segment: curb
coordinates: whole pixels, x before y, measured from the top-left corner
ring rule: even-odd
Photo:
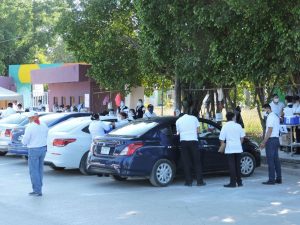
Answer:
[[[281,165],[288,168],[296,169],[300,169],[300,160],[298,159],[286,159],[280,158]],[[267,165],[266,156],[261,156],[261,163]]]

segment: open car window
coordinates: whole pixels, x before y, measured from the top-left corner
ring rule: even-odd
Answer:
[[[220,129],[219,129],[211,124],[204,122],[200,122],[199,133],[199,137],[202,138],[219,138],[220,133]]]

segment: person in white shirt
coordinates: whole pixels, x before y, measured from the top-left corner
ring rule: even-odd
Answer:
[[[268,104],[264,104],[263,107],[267,114],[266,129],[265,137],[262,142],[260,146],[261,150],[265,147],[267,159],[268,167],[269,180],[265,182],[263,182],[263,184],[268,185],[273,185],[276,183],[281,184],[282,182],[281,167],[279,158],[278,154],[278,150],[280,146],[279,140],[280,120],[278,116],[278,115],[273,112],[272,113],[271,106]],[[275,172],[276,174],[276,180],[275,177]]]
[[[271,103],[270,102],[270,106],[272,111],[273,112],[280,117],[282,116],[284,105],[285,104],[279,101],[279,96],[276,94],[274,94],[273,97],[273,99]]]
[[[16,113],[16,112],[13,108],[13,104],[12,103],[8,103],[8,105],[7,109],[2,112],[1,117],[4,118]]]
[[[286,103],[286,107],[284,107],[283,111],[283,115],[289,117],[290,117],[294,115],[293,102],[293,97],[291,96],[286,96],[285,99]]]
[[[221,146],[226,146],[225,149],[225,153],[227,156],[229,165],[230,179],[230,183],[223,186],[226,187],[233,188],[237,185],[240,186],[238,187],[243,186],[241,176],[241,170],[240,166],[241,154],[243,151],[242,146],[243,140],[245,136],[245,133],[241,125],[235,122],[236,118],[236,117],[235,113],[231,112],[227,112],[226,117],[228,122],[222,127],[219,138],[221,142]]]
[[[294,100],[295,102],[293,106],[293,111],[294,115],[300,116],[300,97],[298,96],[294,96]],[[295,128],[296,134],[296,142],[299,143],[300,143],[300,126],[298,126]],[[298,153],[299,151],[299,147],[297,151]]]
[[[38,114],[34,112],[29,112],[28,118],[30,122],[28,126],[26,127],[24,135],[22,141],[22,143],[28,147],[28,163],[33,192],[30,192],[29,195],[34,196],[42,196],[43,174],[43,169],[45,154],[46,156],[47,146],[48,126],[45,124],[40,122],[38,118]]]
[[[91,117],[92,122],[90,123],[89,128],[88,128],[92,137],[92,141],[95,137],[99,136],[103,136],[111,129],[109,124],[107,124],[99,119],[99,114],[94,113]]]
[[[113,123],[113,125],[112,123],[114,129],[125,125],[129,123],[128,117],[126,113],[124,112],[120,112],[118,115],[118,121]]]
[[[42,101],[43,100],[38,100],[37,111],[42,111],[43,106]]]
[[[198,144],[198,134],[199,122],[196,117],[192,115],[184,114],[177,119],[176,124],[177,134],[180,136],[181,154],[184,169],[185,179],[185,186],[192,186],[193,181],[191,168],[193,164],[194,166],[197,182],[197,186],[202,186],[206,184],[203,180],[202,169],[201,157],[201,153]]]
[[[149,104],[147,108],[148,111],[144,113],[143,118],[147,118],[156,117],[157,116],[154,112],[154,106],[151,104]]]
[[[124,101],[122,101],[121,100],[120,105],[117,109],[117,113],[123,112],[128,113],[129,112],[129,108],[125,105]]]

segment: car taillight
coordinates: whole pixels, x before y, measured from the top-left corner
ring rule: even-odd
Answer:
[[[6,137],[10,137],[11,133],[11,129],[6,129],[5,131],[5,135]]]
[[[54,139],[53,142],[53,146],[59,147],[63,147],[71,143],[76,141],[76,139]]]
[[[133,154],[135,154],[133,153],[144,145],[142,142],[134,142],[136,143],[132,143],[125,147],[120,153],[120,155],[125,155],[129,156]]]

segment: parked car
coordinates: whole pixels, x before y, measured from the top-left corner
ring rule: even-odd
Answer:
[[[59,170],[67,168],[70,169],[78,169],[79,167],[81,173],[85,175],[89,174],[86,168],[87,157],[90,147],[92,139],[91,135],[88,128],[91,122],[90,117],[82,117],[80,118],[74,118],[63,122],[52,128],[49,132],[47,143],[47,153],[45,159],[45,165],[48,165],[55,170]],[[101,117],[101,120],[108,121],[116,121],[116,118],[106,117]]]
[[[28,116],[27,118],[28,113],[16,113],[0,120],[0,156],[3,156],[7,154],[10,145],[12,141],[12,134],[19,131],[20,129],[24,129],[24,128],[29,122]],[[39,115],[42,116],[46,115],[48,113],[42,112],[38,112]]]
[[[21,141],[23,137],[25,129],[25,126],[15,129],[11,134],[11,140],[9,144],[8,151],[9,153],[19,155],[23,155],[27,156],[28,152],[28,151],[27,147],[23,145]],[[58,124],[71,118],[75,118],[87,116],[91,115],[91,113],[75,112],[72,112],[68,113],[52,113],[48,115],[46,115],[40,118],[40,121],[46,123],[49,128],[50,128]]]
[[[121,128],[114,130],[104,137],[94,139],[87,160],[87,168],[90,173],[101,174],[108,174],[117,180],[125,180],[129,177],[144,177],[149,179],[152,185],[157,186],[166,186],[171,183],[175,175],[183,171],[180,156],[180,152],[179,137],[176,133],[176,117],[157,117],[153,118],[137,120]],[[219,135],[221,127],[212,121],[203,119],[199,119],[200,124],[199,143],[199,148],[201,151],[203,163],[203,172],[229,171],[226,156],[217,152],[220,144]],[[241,172],[243,176],[250,176],[254,171],[257,166],[260,166],[260,152],[257,144],[246,137],[243,144],[243,151],[241,159]]]

